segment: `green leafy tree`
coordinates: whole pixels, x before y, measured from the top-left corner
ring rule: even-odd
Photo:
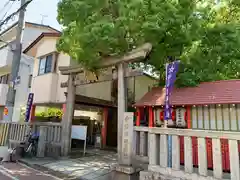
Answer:
[[[57,108],[47,108],[47,110],[45,111],[38,112],[37,111],[36,116],[43,117],[55,117],[53,116],[58,117],[62,117],[63,113],[61,109]]]
[[[58,49],[67,53],[84,65],[88,68],[94,68],[102,57],[113,55],[118,55],[123,54],[137,46],[141,45],[145,42],[151,42],[154,47],[148,63],[152,64],[158,68],[165,62],[168,56],[180,57],[183,51],[185,46],[189,46],[196,37],[199,26],[198,21],[199,17],[194,14],[196,7],[194,1],[190,0],[173,1],[165,0],[147,0],[143,1],[137,0],[107,0],[103,1],[83,0],[61,0],[58,6],[58,22],[64,26],[63,34],[58,44]]]
[[[151,70],[159,75],[160,83],[164,83],[165,73],[165,63],[173,59],[180,59],[182,63],[180,69],[177,80],[177,86],[194,86],[203,81],[209,81],[221,79],[238,78],[239,67],[237,66],[239,57],[239,47],[238,12],[238,0],[216,2],[212,1],[186,0],[107,0],[100,1],[89,0],[61,0],[58,5],[58,21],[64,27],[62,36],[59,41],[57,46],[58,50],[67,53],[75,59],[87,69],[95,71],[100,60],[112,55],[121,55],[146,42],[152,43],[153,49],[144,63],[151,66]],[[231,11],[231,15],[227,13]]]
[[[207,8],[208,12],[204,13],[204,22],[201,33],[198,40],[192,43],[192,46],[183,54],[182,59],[184,61],[183,65],[180,69],[180,73],[178,74],[177,85],[180,86],[194,86],[201,82],[212,81],[217,80],[236,79],[240,79],[240,64],[240,49],[239,51],[240,43],[240,29],[239,22],[240,18],[239,10],[240,4],[235,0],[229,1],[222,1],[215,5]],[[232,13],[222,13],[226,11]]]

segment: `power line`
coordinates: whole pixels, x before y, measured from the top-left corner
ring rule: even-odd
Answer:
[[[19,13],[20,11],[25,9],[33,0],[29,0],[27,1],[16,11],[5,18],[0,24],[0,28],[6,23],[13,17]]]
[[[3,16],[0,21],[1,22],[2,22],[4,18],[5,18],[8,12],[12,7],[15,1],[12,1],[12,2],[8,9]]]
[[[8,5],[8,4],[11,2],[7,0],[7,1],[4,5],[2,9],[1,8],[0,12],[4,11],[4,10]]]

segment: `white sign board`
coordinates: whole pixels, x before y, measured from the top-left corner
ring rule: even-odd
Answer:
[[[86,146],[87,130],[87,126],[73,125],[72,127],[71,138],[74,139],[83,140],[84,142],[84,156],[86,151]]]
[[[122,161],[124,164],[125,165],[131,165],[132,152],[133,148],[133,124],[134,116],[133,112],[126,112],[124,113],[123,126],[122,145]]]
[[[82,140],[86,140],[87,134],[87,126],[73,125],[72,128],[71,138],[74,139]]]

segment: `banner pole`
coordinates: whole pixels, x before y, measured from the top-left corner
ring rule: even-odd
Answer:
[[[165,74],[166,78],[166,82],[164,83],[167,83],[168,71],[168,67],[169,63],[166,63],[165,68],[166,69],[165,72],[166,70]],[[168,120],[166,119],[164,119],[164,128],[167,128],[168,122]],[[167,88],[167,84],[165,84],[165,88]],[[166,105],[166,101],[165,102],[165,107]],[[166,97],[164,98],[166,99]],[[165,96],[166,96],[166,95],[165,94]],[[165,111],[165,113],[166,113],[166,112]]]
[[[168,167],[170,167],[171,169],[172,165],[172,136],[170,135],[168,135]],[[166,82],[167,84],[168,72],[168,67],[169,63],[166,63]],[[164,123],[165,121],[165,128],[168,128],[168,119],[165,119]],[[166,106],[166,101],[165,104]],[[166,86],[167,88],[167,85]]]
[[[176,75],[178,71],[180,61],[173,61],[175,62],[171,62],[171,64],[166,63],[166,75],[165,98],[165,116],[164,120],[165,120],[164,124],[165,128],[168,128],[170,124],[171,127],[173,124],[171,116],[172,112],[171,111],[170,99],[171,93],[172,92],[174,87],[174,83],[176,79]],[[167,136],[168,146],[168,167],[171,167],[172,165],[172,136],[170,135]]]

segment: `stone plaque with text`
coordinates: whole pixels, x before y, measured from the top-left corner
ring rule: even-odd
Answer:
[[[133,124],[134,116],[133,112],[126,112],[124,113],[123,126],[122,145],[122,161],[124,165],[131,165],[133,146]]]

